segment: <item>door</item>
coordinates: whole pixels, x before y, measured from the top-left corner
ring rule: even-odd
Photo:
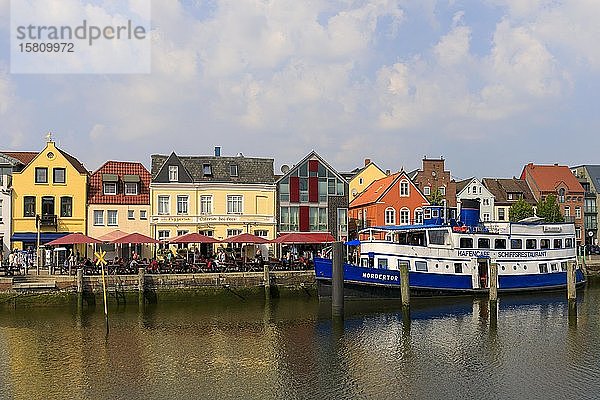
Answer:
[[[478,259],[478,270],[479,284],[479,288],[483,289],[485,288],[489,288],[489,259]]]
[[[54,209],[55,211],[54,197],[45,196],[43,197],[42,198],[42,215],[55,215]]]

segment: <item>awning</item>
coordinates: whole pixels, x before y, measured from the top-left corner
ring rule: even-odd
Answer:
[[[343,244],[350,246],[357,246],[361,244],[360,240],[356,239],[349,241]]]
[[[331,233],[323,233],[301,232],[296,232],[292,233],[285,234],[273,240],[272,243],[293,244],[311,244],[330,243],[335,242],[335,239]]]
[[[117,182],[118,180],[118,175],[114,174],[102,174],[102,178],[103,182]]]
[[[11,237],[11,242],[16,242],[37,243],[37,233],[33,232],[26,232],[22,233],[14,233]],[[40,243],[44,244],[53,240],[60,238],[69,234],[69,232],[63,232],[57,233],[53,232],[49,233],[43,232],[45,233],[40,233]]]
[[[135,183],[140,182],[140,176],[138,175],[129,175],[127,174],[123,176],[123,181],[126,182],[131,183]]]

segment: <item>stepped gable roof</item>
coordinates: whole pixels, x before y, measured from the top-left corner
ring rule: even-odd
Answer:
[[[350,207],[355,207],[362,206],[370,204],[377,202],[400,177],[401,176],[406,174],[399,172],[385,177],[378,180],[374,181],[362,192],[350,203]]]
[[[2,151],[0,153],[17,161],[25,165],[29,164],[33,159],[37,156],[38,152],[24,151]]]
[[[508,193],[522,193],[524,201],[532,205],[536,205],[537,203],[526,181],[521,179],[513,178],[504,179],[494,178],[483,178],[482,182],[485,187],[491,192],[495,199],[496,204],[508,203],[512,204],[517,200],[508,200]]]
[[[141,163],[137,162],[108,161],[93,173],[90,177],[88,200],[89,204],[107,204],[150,205],[150,191],[149,187],[151,179],[151,175]],[[103,175],[107,174],[115,175],[118,177],[117,184],[117,195],[105,195],[103,189]],[[139,177],[138,191],[138,195],[125,195],[124,190],[124,179],[125,175]]]
[[[270,158],[260,158],[241,156],[227,157],[229,156],[178,156],[172,153],[170,157],[162,155],[152,155],[152,175],[155,182],[169,182],[163,178],[163,166],[167,164],[175,161],[174,157],[179,161],[193,182],[215,182],[255,184],[274,184],[275,178],[273,167],[274,159]],[[230,166],[237,165],[237,176],[232,176]],[[205,174],[204,165],[210,165],[210,174]]]
[[[536,187],[542,192],[555,192],[558,186],[562,183],[566,186],[569,192],[574,193],[582,193],[584,192],[583,188],[569,167],[555,164],[553,165],[536,165],[532,163],[528,163],[524,168],[521,175],[521,179],[525,179],[528,174],[534,182]]]

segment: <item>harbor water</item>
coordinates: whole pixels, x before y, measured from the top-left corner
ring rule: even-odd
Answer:
[[[403,320],[400,301],[346,301],[344,321],[331,321],[331,303],[321,303],[314,297],[261,301],[232,297],[231,301],[185,301],[141,306],[137,304],[111,305],[108,335],[106,331],[102,303],[94,307],[35,307],[5,306],[0,312],[0,399],[11,399],[402,399],[596,399],[600,397],[600,285],[592,283],[578,293],[578,320],[569,324],[566,292],[525,295],[499,296],[496,321],[486,299],[461,298],[412,299],[410,324]]]

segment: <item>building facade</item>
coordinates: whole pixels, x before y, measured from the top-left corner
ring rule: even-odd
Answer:
[[[87,218],[88,224],[88,235],[97,238],[118,230],[127,233],[140,233],[147,236],[151,236],[150,223],[150,188],[151,176],[148,170],[139,162],[130,162],[108,161],[97,170],[91,174],[89,184]],[[141,247],[142,257],[148,257],[152,255],[147,247]]]
[[[443,204],[437,204],[445,207],[445,218],[446,222],[450,218],[456,218],[456,183],[451,177],[451,172],[445,169],[445,161],[443,157],[436,159],[429,159],[425,157],[422,161],[422,169],[411,172],[409,176],[415,183],[419,189],[428,199],[432,200],[432,194],[438,191],[441,195]]]
[[[347,180],[349,184],[349,202],[351,202],[373,182],[385,177],[386,173],[373,162],[369,159],[364,159],[364,166],[356,169],[348,173],[342,174]]]
[[[483,184],[483,183],[476,178],[470,178],[456,183],[457,197],[457,212],[460,216],[461,206],[461,201],[465,199],[478,200],[480,207],[480,220],[484,222],[492,221],[494,217],[494,196]]]
[[[213,156],[179,156],[173,153],[169,156],[163,155],[152,155],[152,181],[150,185],[151,203],[150,229],[153,237],[160,240],[171,238],[190,232],[197,232],[220,240],[243,233],[249,233],[269,239],[275,239],[276,225],[275,219],[276,189],[273,168],[273,159],[247,157],[240,155],[233,157],[221,156],[219,147]]]
[[[523,168],[521,176],[527,183],[536,201],[545,200],[548,195],[555,195],[565,222],[573,222],[575,225],[576,235],[576,239],[579,245],[583,244],[584,224],[583,212],[584,204],[584,190],[576,177],[571,171],[569,167],[556,164],[552,165],[537,165],[530,163]]]
[[[13,233],[11,239],[15,247],[21,249],[36,248],[39,232],[39,243],[43,244],[69,233],[87,233],[87,215],[86,211],[87,199],[88,172],[80,161],[56,146],[50,138],[43,149],[19,172],[13,172],[12,181],[12,217]]]
[[[584,228],[585,244],[599,246],[598,225],[598,209],[597,205],[599,200],[600,186],[600,165],[581,165],[583,166],[571,167],[573,173],[578,179],[584,190]]]
[[[338,240],[347,240],[348,232],[348,181],[314,151],[312,151],[287,172],[277,181],[278,201],[278,232],[281,234],[293,232],[330,232]]]
[[[2,152],[0,155],[0,260],[6,259],[11,249],[10,239],[12,232],[12,173],[20,171],[38,154],[34,152]]]
[[[520,199],[522,199],[529,204],[535,209],[537,203],[526,181],[514,178],[503,179],[495,178],[485,178],[481,181],[485,187],[494,197],[494,206],[492,220],[498,222],[505,222],[509,221],[509,215],[510,207]]]
[[[422,224],[424,220],[424,206],[430,205],[427,199],[405,172],[400,172],[375,181],[349,204],[349,216],[355,223],[358,230],[372,226]]]

